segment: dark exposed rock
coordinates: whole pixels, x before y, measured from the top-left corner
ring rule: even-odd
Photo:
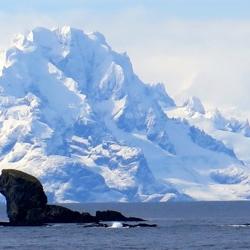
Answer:
[[[0,178],[0,192],[5,196],[7,204],[7,212],[10,223],[1,222],[0,226],[16,226],[20,225],[25,226],[29,226],[42,225],[48,223],[94,223],[99,226],[106,226],[98,221],[143,221],[141,218],[126,217],[119,212],[110,210],[104,211],[97,211],[95,216],[93,216],[88,213],[81,213],[77,211],[73,211],[64,207],[56,205],[47,205],[47,198],[45,194],[41,183],[34,177],[18,170],[4,169]]]
[[[97,222],[97,219],[93,216],[88,213],[81,213],[77,211],[73,211],[67,208],[61,206],[55,205],[47,205],[46,209],[45,218],[46,222],[49,223],[84,223]]]
[[[157,227],[157,225],[155,224],[137,223],[139,224],[130,224],[122,223],[122,227],[129,228],[147,227]],[[106,227],[113,228],[108,225],[109,224],[99,223],[90,223],[88,224],[87,224],[83,226],[84,228],[95,227],[103,227],[108,228]]]
[[[144,221],[144,220],[139,218],[133,217],[126,217],[119,212],[110,210],[106,210],[108,211],[98,211],[96,212],[96,216],[97,220],[102,221]]]
[[[107,228],[109,226],[107,224],[101,223],[89,223],[87,224],[86,224],[82,227],[87,228],[92,228],[95,227],[93,228],[99,227],[103,227]]]
[[[127,224],[123,223],[123,227],[135,228],[136,227],[157,227],[157,225],[155,224],[148,224],[144,223],[134,224]]]
[[[8,169],[2,170],[2,174],[0,177],[0,192],[5,196],[7,204],[7,213],[11,224],[12,223],[17,223],[17,222],[22,224],[26,222],[27,216],[29,217],[32,213],[37,214],[41,211],[43,211],[46,207],[47,202],[47,198],[43,190],[41,183],[34,177],[23,172],[15,170]],[[34,209],[34,212],[30,211]]]

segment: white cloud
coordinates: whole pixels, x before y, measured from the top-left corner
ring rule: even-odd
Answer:
[[[14,20],[7,14],[0,13],[1,38],[0,45],[6,45],[12,34],[23,31],[35,26],[55,26],[67,24],[79,27],[88,31],[97,30],[103,33],[114,48],[120,51],[127,51],[135,68],[136,73],[146,82],[156,82],[160,81],[165,83],[171,95],[180,95],[180,92],[198,96],[207,103],[221,107],[233,106],[241,110],[250,111],[250,99],[248,95],[250,91],[250,20],[175,20],[162,16],[156,17],[148,10],[141,6],[116,12],[111,15],[105,12],[89,10],[81,11],[70,11],[63,13],[58,13],[52,16],[34,12],[27,15],[16,15]]]

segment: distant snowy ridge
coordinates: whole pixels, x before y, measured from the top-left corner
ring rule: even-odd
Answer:
[[[135,75],[130,61],[127,55],[114,52],[100,33],[85,33],[80,30],[66,26],[58,29],[35,28],[27,36],[21,35],[16,37],[12,46],[2,54],[0,68],[0,168],[14,168],[28,172],[40,178],[51,201],[62,202],[107,201],[159,201],[197,199],[247,199],[248,177],[247,167],[237,157],[231,145],[226,145],[215,136],[204,132],[195,125],[179,116],[171,118],[168,112],[178,110],[174,101],[166,92],[163,84],[150,85],[144,83]],[[204,115],[205,111],[198,99],[194,99],[186,104],[190,118],[198,113]],[[248,133],[247,123],[243,126],[231,123],[231,129]]]
[[[250,127],[248,119],[243,120],[236,118],[224,113],[217,109],[205,109],[204,105],[201,102],[197,97],[189,97],[182,105],[173,107],[165,110],[169,117],[180,119],[187,122],[192,125],[198,128],[217,139],[221,141],[230,148],[234,150],[238,158],[242,160],[247,164],[250,162],[250,156],[249,152],[250,142]],[[195,107],[191,107],[190,102],[193,103],[191,100],[195,99],[198,104],[199,108]],[[202,110],[202,112],[199,111]]]

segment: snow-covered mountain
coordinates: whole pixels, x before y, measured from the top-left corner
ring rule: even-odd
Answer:
[[[232,117],[224,113],[217,109],[205,109],[204,105],[201,102],[197,97],[190,97],[182,105],[169,108],[165,109],[165,113],[171,118],[180,119],[189,123],[189,124],[199,128],[207,133],[211,135],[218,140],[222,141],[226,146],[233,149],[238,159],[241,159],[247,166],[250,162],[250,156],[249,152],[250,144],[250,127],[248,119],[242,120],[238,118]]]
[[[249,190],[248,177],[249,171],[234,151],[232,144],[225,143],[209,131],[204,132],[192,124],[192,119],[184,120],[178,115],[175,119],[174,112],[184,108],[191,118],[198,114],[205,117],[207,112],[197,98],[186,103],[184,107],[178,108],[173,99],[169,97],[162,84],[151,85],[143,83],[135,74],[128,56],[113,51],[100,33],[85,33],[80,30],[65,26],[54,30],[36,28],[26,35],[20,35],[15,38],[12,46],[1,55],[0,70],[0,168],[14,168],[28,172],[40,178],[51,201],[61,202],[70,201],[158,201],[196,199],[247,199]],[[249,124],[239,124],[235,121],[229,124],[225,119],[223,127],[227,133],[234,132],[243,136],[249,136]]]

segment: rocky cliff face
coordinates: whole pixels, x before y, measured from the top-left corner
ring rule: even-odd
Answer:
[[[97,211],[95,217],[87,213],[82,213],[57,205],[47,205],[47,198],[43,190],[43,188],[39,180],[32,176],[23,172],[15,170],[5,169],[0,177],[0,193],[5,196],[7,204],[7,212],[9,219],[9,223],[3,223],[3,225],[17,226],[40,225],[47,223],[89,223],[103,221],[141,221],[142,219],[124,216],[120,213],[116,211]]]
[[[13,223],[17,221],[24,222],[26,218],[30,216],[29,211],[32,209],[41,209],[41,210],[45,209],[47,202],[47,198],[43,190],[41,183],[34,177],[22,172],[14,170],[3,170],[0,179],[0,193],[6,197],[7,207],[7,212],[10,222]]]

